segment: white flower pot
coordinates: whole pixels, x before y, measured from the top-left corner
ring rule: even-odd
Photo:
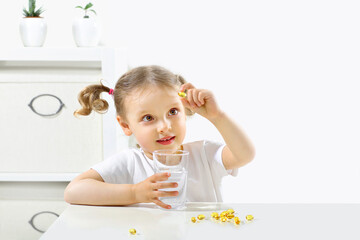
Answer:
[[[45,41],[47,30],[47,25],[44,19],[45,18],[37,17],[26,17],[22,19],[21,19],[19,27],[21,39],[25,47],[42,47]]]
[[[79,18],[81,19],[76,19],[74,20],[72,28],[74,40],[77,46],[80,47],[94,47],[98,45],[100,38],[101,31],[99,26],[96,21],[91,18]]]

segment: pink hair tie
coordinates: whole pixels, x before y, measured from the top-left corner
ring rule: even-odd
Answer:
[[[109,95],[113,95],[114,90],[112,89],[109,90]]]

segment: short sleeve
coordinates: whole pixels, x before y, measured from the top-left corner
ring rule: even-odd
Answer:
[[[238,168],[234,169],[226,170],[222,160],[222,152],[226,144],[218,142],[212,141],[208,141],[208,140],[204,142],[204,148],[206,156],[209,161],[211,161],[211,159],[214,159],[214,162],[212,164],[214,168],[220,176],[225,177],[223,176],[231,175],[235,177],[238,173]]]
[[[130,176],[128,168],[129,157],[130,157],[128,152],[124,151],[120,153],[119,153],[108,158],[104,161],[98,163],[91,168],[93,169],[99,173],[105,182],[109,183],[120,184],[130,184],[131,182]]]

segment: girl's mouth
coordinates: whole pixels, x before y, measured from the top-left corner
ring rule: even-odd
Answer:
[[[163,145],[168,145],[174,142],[175,136],[171,137],[169,137],[161,139],[156,141],[157,142]]]

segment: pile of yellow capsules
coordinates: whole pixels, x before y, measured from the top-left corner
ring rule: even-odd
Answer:
[[[241,221],[239,217],[235,216],[235,211],[232,209],[228,209],[228,210],[221,212],[220,215],[216,212],[212,212],[211,215],[211,219],[217,222],[232,222],[236,225],[240,225]],[[194,217],[191,218],[191,222],[195,223],[200,221],[206,219],[205,215],[201,214],[200,214],[196,217],[198,218]],[[246,223],[253,221],[254,217],[251,215],[246,215],[245,218]],[[136,234],[136,230],[132,228],[132,229],[128,230],[131,235],[135,235]]]
[[[239,217],[235,216],[235,211],[232,209],[228,209],[228,210],[221,212],[220,215],[216,212],[212,212],[211,215],[211,219],[217,222],[232,222],[236,225],[240,225],[241,221]],[[191,222],[195,223],[205,219],[205,215],[201,214],[196,217],[198,218],[194,217],[191,218]],[[246,215],[245,220],[246,218],[246,222],[250,222],[255,218],[251,215]]]

